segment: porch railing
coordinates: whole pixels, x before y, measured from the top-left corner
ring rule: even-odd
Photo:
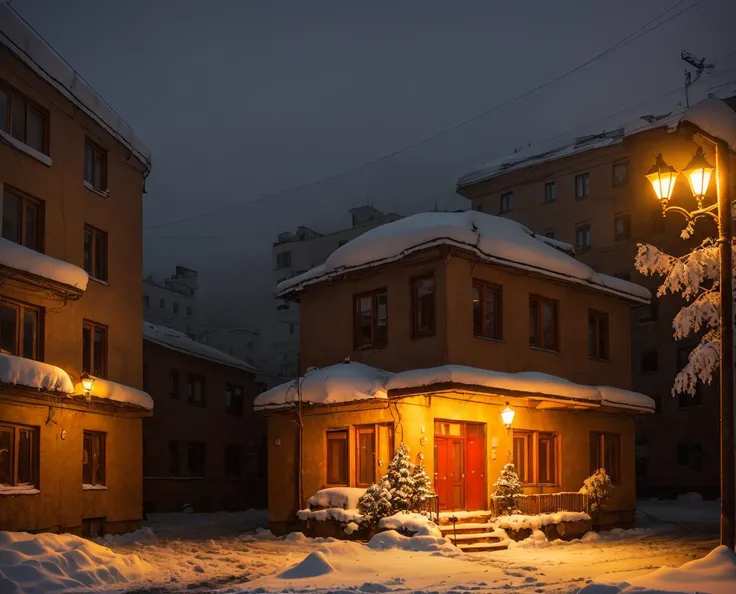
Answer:
[[[559,511],[580,512],[588,512],[588,496],[574,492],[559,492],[561,493],[543,494],[528,494],[520,496],[518,500],[518,506],[522,514],[527,515],[536,515],[550,513],[555,513]],[[498,508],[496,502],[491,497],[491,510],[494,516],[498,514]]]
[[[436,494],[431,495],[420,502],[419,509],[420,512],[427,512],[429,519],[435,522],[439,522],[439,496]]]

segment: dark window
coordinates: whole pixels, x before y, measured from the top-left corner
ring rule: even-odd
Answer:
[[[4,81],[0,81],[0,129],[9,134],[21,142],[41,153],[48,155],[48,112],[25,97],[14,89],[6,85]]]
[[[169,371],[169,393],[171,397],[179,398],[180,394],[180,374],[178,369],[171,368]]]
[[[536,347],[553,350],[558,350],[558,336],[559,332],[558,309],[558,302],[543,297],[531,295],[530,300],[530,345]]]
[[[84,233],[84,270],[91,276],[98,280],[104,281],[108,281],[108,270],[107,261],[108,257],[107,240],[107,233],[85,224]]]
[[[100,432],[84,431],[83,436],[83,483],[89,485],[106,485],[106,434]]]
[[[191,442],[187,444],[187,471],[189,476],[206,476],[206,444],[202,442]]]
[[[619,241],[626,240],[631,238],[631,214],[623,214],[621,215],[617,215],[614,219],[614,240]]]
[[[420,336],[431,335],[435,333],[436,299],[434,277],[429,277],[417,278],[412,281],[412,336]]]
[[[473,313],[473,329],[474,335],[489,338],[498,339],[502,339],[502,291],[500,286],[488,284],[477,280],[473,282],[472,291]]]
[[[338,430],[336,431],[328,431],[326,435],[327,446],[326,467],[326,478],[327,484],[334,485],[348,485],[348,430]]]
[[[613,166],[613,186],[617,187],[618,186],[626,185],[628,182],[628,162],[623,162],[621,163],[615,163]]]
[[[39,468],[38,441],[38,428],[9,424],[0,421],[0,485],[38,487]]]
[[[169,444],[169,475],[177,477],[181,475],[181,468],[180,459],[179,444],[175,441],[171,441]]]
[[[173,313],[178,314],[179,312],[179,304],[178,302],[174,302],[173,305]]]
[[[107,152],[98,145],[88,139],[85,142],[84,180],[95,189],[103,192],[107,191]]]
[[[388,324],[387,295],[386,288],[354,296],[354,341],[356,349],[377,346],[383,346],[387,344],[388,336]]]
[[[589,186],[589,173],[583,173],[575,176],[575,195],[576,199],[581,199],[589,196],[590,187]]]
[[[42,310],[22,303],[10,300],[0,296],[0,352],[29,359],[41,360],[41,330]]]
[[[576,225],[576,242],[575,246],[577,250],[582,251],[587,250],[591,248],[591,225],[588,223],[584,224],[580,224]]]
[[[589,310],[588,315],[588,336],[589,356],[595,358],[605,360],[609,360],[609,323],[608,314],[606,313],[593,310]]]
[[[238,444],[227,444],[225,452],[225,472],[226,476],[234,477],[238,477],[242,476],[243,447]]]
[[[658,371],[658,351],[655,349],[643,353],[641,356],[641,369],[642,373],[654,373]]]
[[[700,443],[686,442],[688,443],[677,443],[677,456],[678,466],[689,468],[693,470],[699,470],[702,466],[702,447]]]
[[[83,518],[82,535],[84,537],[90,539],[102,537],[105,533],[105,520],[104,516],[99,518]]]
[[[202,376],[189,373],[187,379],[187,394],[188,402],[194,404],[202,406],[204,405],[205,397],[205,382]]]
[[[143,296],[143,304],[145,308],[149,308],[150,304],[150,300],[148,295],[144,295],[146,296]]]
[[[556,184],[553,180],[552,182],[546,182],[544,192],[544,203],[550,203],[555,201],[557,197]]]
[[[376,440],[375,427],[362,427],[356,428],[356,450],[357,484],[360,486],[368,486],[375,482],[376,452]]]
[[[276,254],[276,268],[279,269],[287,268],[291,267],[291,251],[287,251]]]
[[[620,434],[591,432],[590,437],[590,473],[593,474],[596,469],[604,468],[613,482],[622,482],[622,476],[621,464],[622,454],[622,443]]]
[[[225,407],[227,412],[233,414],[243,416],[243,387],[238,385],[227,385],[225,391]]]
[[[165,309],[165,301],[164,299],[160,299],[159,301],[159,305],[160,309]]]
[[[500,195],[500,212],[503,213],[513,210],[514,200],[514,196],[513,192],[507,192]]]
[[[83,358],[82,362],[83,370],[96,377],[105,378],[107,373],[108,336],[106,327],[91,321],[84,321],[83,326]]]
[[[2,220],[0,224],[2,237],[33,250],[41,252],[43,248],[42,234],[43,224],[43,203],[15,190],[10,189],[6,186],[3,190],[2,201]]]

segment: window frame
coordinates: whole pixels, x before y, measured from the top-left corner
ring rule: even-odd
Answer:
[[[481,334],[476,333],[475,312],[472,312],[473,320],[473,335],[476,337],[501,341],[503,340],[503,286],[478,279],[472,279],[471,291],[479,290]],[[495,317],[495,325],[497,329],[497,336],[491,336],[486,334],[487,326],[487,295],[490,290],[495,294],[497,299]]]
[[[543,203],[548,204],[556,202],[557,198],[557,190],[556,181],[548,181],[544,183],[544,198]]]
[[[502,192],[499,197],[499,213],[501,214],[513,211],[514,207],[514,191],[512,190],[510,191]]]
[[[592,249],[592,227],[590,222],[583,222],[581,223],[576,223],[575,228],[575,250],[579,252],[585,252]],[[581,231],[583,234],[583,239],[587,241],[587,245],[578,243],[578,236]]]
[[[415,276],[410,279],[411,293],[411,319],[411,334],[412,338],[418,338],[436,335],[437,303],[437,287],[433,272],[426,274]],[[419,327],[419,300],[418,291],[420,283],[428,280],[432,281],[431,300],[432,311],[429,326],[422,328]]]
[[[84,429],[83,434],[82,485],[101,486],[107,486],[107,447],[106,440],[107,434],[104,432]],[[99,444],[99,456],[97,468],[94,467],[93,457],[95,442]],[[89,465],[89,476],[86,469]],[[90,450],[86,450],[89,442]],[[101,474],[101,481],[99,483],[100,477],[98,474]],[[90,480],[87,480],[88,475]]]
[[[276,254],[276,269],[281,270],[287,268],[291,268],[292,264],[292,254],[291,250],[286,250]]]
[[[82,371],[102,379],[106,378],[108,373],[109,351],[109,335],[108,326],[86,319],[83,320],[82,347]],[[97,371],[94,351],[95,333],[96,330],[100,330],[104,339],[102,343],[102,351],[103,361],[100,374]],[[90,329],[90,344],[88,344],[90,356],[89,365],[85,365],[84,351],[85,347],[84,331]]]
[[[85,223],[84,228],[84,241],[86,245],[87,234],[89,233],[90,239],[89,262],[89,269],[87,269],[87,261],[83,262],[85,270],[92,279],[106,283],[108,282],[108,257],[109,253],[108,248],[108,233],[91,225]],[[102,248],[102,275],[98,277],[97,272],[98,261],[97,254],[97,239],[101,240]]]
[[[10,451],[8,452],[10,461],[10,483],[6,483],[0,482],[0,485],[15,487],[26,486],[40,490],[40,457],[39,453],[40,441],[40,428],[35,426],[25,425],[3,421],[0,421],[0,433],[6,433],[10,435]],[[22,431],[31,433],[31,442],[32,451],[29,457],[29,466],[27,470],[31,480],[24,482],[19,482],[19,469],[20,439]]]
[[[581,200],[586,198],[590,196],[590,172],[582,172],[574,175],[574,194],[576,200]],[[578,188],[578,180],[582,181],[582,193],[579,193]]]
[[[43,361],[44,347],[43,336],[44,338],[44,318],[45,310],[43,308],[5,297],[0,293],[0,310],[6,304],[16,310],[15,347],[16,353],[7,353],[18,357],[38,361]],[[33,348],[34,352],[32,357],[27,357],[24,352],[25,334],[25,311],[33,311],[36,315],[36,330],[33,342]]]
[[[225,410],[228,414],[236,416],[244,416],[245,402],[243,385],[226,383],[225,390]],[[227,397],[228,392],[231,396],[230,403],[228,406]],[[238,406],[234,406],[237,395],[239,404]]]
[[[512,429],[512,456],[519,479],[525,487],[546,486],[559,486],[561,473],[561,440],[559,432],[522,429]],[[551,441],[551,469],[552,481],[540,481],[541,460],[539,444],[541,440]],[[525,464],[520,470],[516,454],[516,441],[523,441]]]
[[[621,434],[612,432],[602,431],[590,431],[590,474],[601,468],[605,468],[606,472],[614,484],[623,484],[623,439]],[[606,449],[606,438],[614,438],[617,442],[615,450],[617,453],[617,457],[615,461],[616,468],[612,470],[605,467]],[[594,465],[593,455],[594,443],[596,448],[597,458]]]
[[[329,486],[349,486],[350,478],[349,467],[350,463],[349,459],[350,455],[350,432],[348,428],[335,428],[325,430],[325,484]],[[332,465],[331,460],[330,440],[337,440],[344,441],[344,464],[340,478],[344,477],[344,481],[336,482],[330,482],[330,478],[334,478],[331,472]]]
[[[354,445],[355,451],[355,485],[358,487],[367,487],[376,482],[377,475],[378,439],[378,432],[375,425],[355,426],[355,441]],[[364,434],[373,435],[373,458],[370,465],[372,476],[370,481],[361,481],[362,457],[360,437]]]
[[[529,343],[531,348],[543,350],[550,352],[560,352],[560,330],[559,301],[536,294],[529,294]],[[545,345],[543,337],[544,335],[543,306],[546,303],[552,305],[554,316],[554,329],[555,339],[553,347]],[[540,345],[533,342],[531,311],[533,303],[536,303],[537,315],[537,334],[540,339]]]
[[[625,241],[631,239],[631,213],[620,213],[615,215],[613,220],[614,228],[614,241]],[[619,234],[617,226],[618,221],[623,221],[623,232]]]
[[[204,407],[206,402],[206,383],[205,378],[203,375],[191,372],[187,372],[187,402],[192,405]],[[194,396],[194,388],[195,382],[199,382],[201,386],[201,400],[196,400]]]
[[[388,300],[388,292],[386,287],[382,287],[374,290],[355,294],[353,296],[353,344],[354,350],[360,350],[385,347],[388,343],[389,323]],[[369,296],[371,300],[371,339],[369,344],[359,344],[360,312],[358,305],[360,300]],[[377,302],[380,295],[385,295],[386,305],[385,328],[386,326],[385,339],[379,341],[376,339],[378,332],[378,316],[377,311],[378,307]]]
[[[0,78],[0,92],[5,92],[7,99],[5,118],[2,118],[3,114],[0,114],[0,129],[13,138],[28,147],[46,156],[50,156],[50,126],[49,122],[50,118],[50,113],[47,109],[11,85],[5,80]],[[38,148],[32,145],[29,141],[29,128],[28,124],[29,118],[29,112],[35,112],[42,117],[43,123],[43,144],[42,148]],[[19,138],[12,133],[12,96],[18,97],[24,104],[23,117],[23,138]]]
[[[588,353],[589,357],[596,360],[609,362],[611,353],[610,344],[610,326],[608,313],[592,309],[588,309]],[[604,343],[603,353],[601,352],[601,322],[605,322]],[[594,322],[595,341],[592,345],[590,341],[590,329],[591,321]],[[593,352],[591,352],[591,346],[594,346]]]
[[[0,183],[0,225],[0,236],[19,245],[40,253],[44,253],[45,247],[45,202],[18,189],[11,185]],[[17,230],[19,241],[15,241],[5,236],[3,226],[3,217],[6,194],[14,197],[18,202],[19,211],[17,217],[19,226]],[[26,239],[27,229],[26,224],[27,210],[29,206],[35,207],[37,211],[37,218],[35,224],[35,233],[36,241],[34,246],[27,245]]]
[[[168,392],[170,397],[174,398],[179,399],[181,395],[181,376],[179,368],[169,368],[168,383]]]
[[[102,193],[107,193],[109,189],[108,186],[108,151],[98,143],[88,137],[85,137],[84,152],[84,165],[83,178],[85,183],[95,190]],[[92,154],[92,167],[90,172],[90,179],[88,179],[87,162],[87,155],[88,149]],[[100,176],[99,185],[97,184],[98,180],[95,180],[95,165],[99,157],[100,165]]]
[[[622,161],[614,162],[612,166],[612,187],[621,187],[629,184],[629,161],[627,160]],[[619,167],[625,167],[626,172],[623,180],[618,182],[617,183],[616,176],[616,169]]]

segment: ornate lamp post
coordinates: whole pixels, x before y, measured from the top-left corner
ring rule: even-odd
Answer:
[[[721,544],[733,549],[736,526],[735,457],[734,428],[734,353],[732,273],[732,226],[731,201],[728,196],[728,185],[729,147],[723,140],[714,137],[693,126],[695,134],[715,145],[716,163],[715,168],[706,160],[701,146],[683,172],[689,181],[693,194],[697,201],[697,209],[693,211],[669,204],[677,177],[677,171],[666,163],[660,154],[651,170],[646,175],[662,205],[663,216],[671,212],[682,214],[689,223],[708,216],[717,222],[720,260],[720,281],[719,285],[721,306],[720,317],[721,336],[720,345],[720,436],[721,440],[720,483],[721,516],[720,529]],[[711,178],[715,172],[717,200],[714,204],[703,206],[704,200]]]

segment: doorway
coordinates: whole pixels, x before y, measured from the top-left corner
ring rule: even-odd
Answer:
[[[444,510],[481,510],[487,508],[486,493],[486,466],[485,425],[480,423],[472,423],[436,420],[434,424],[434,485],[439,498],[440,508]]]

